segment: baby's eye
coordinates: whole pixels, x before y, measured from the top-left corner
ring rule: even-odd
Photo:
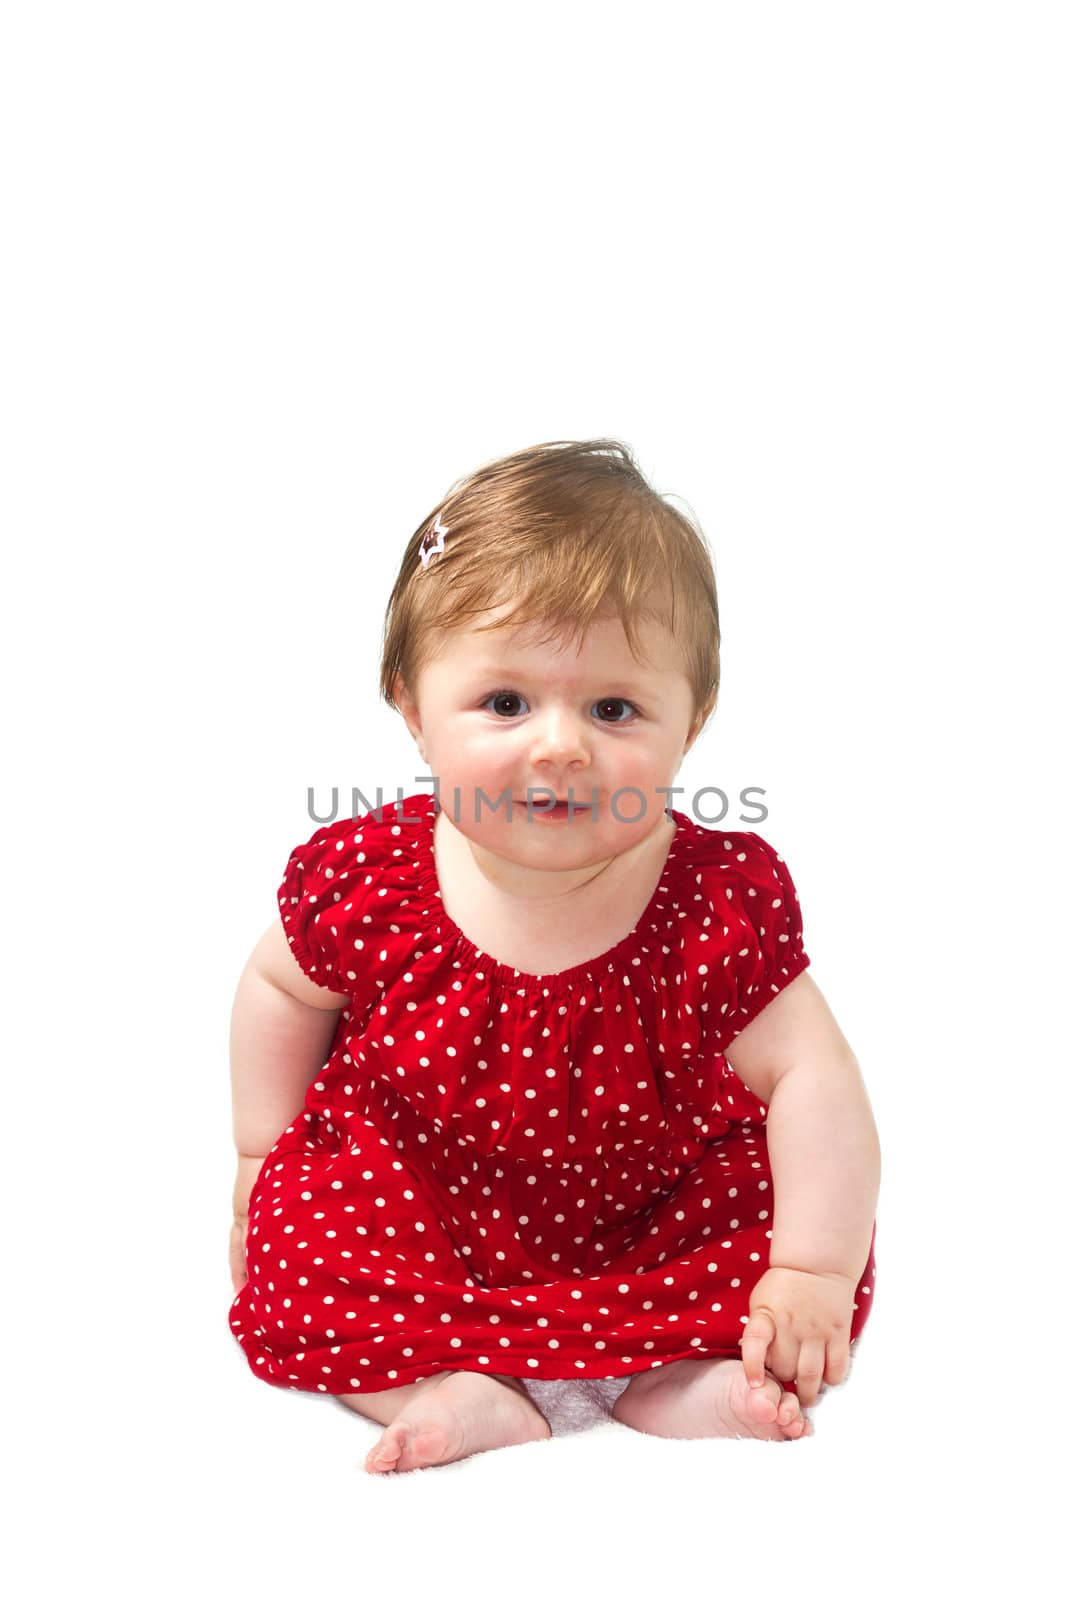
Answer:
[[[607,706],[611,708],[630,707],[635,715],[639,714],[636,705],[631,701],[617,697],[609,697],[595,703],[599,706]],[[634,717],[620,717],[616,715],[612,715],[604,719],[597,718],[597,720],[605,720],[611,723],[618,723],[622,721],[634,720]]]
[[[499,711],[497,702],[512,703],[519,701],[523,701],[523,697],[514,691],[498,691],[491,695],[484,703],[486,707]],[[512,712],[506,711],[500,714],[512,720]]]

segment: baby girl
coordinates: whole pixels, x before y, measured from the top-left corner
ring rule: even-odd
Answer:
[[[486,466],[456,486],[426,518],[406,547],[386,615],[380,690],[404,719],[435,788],[322,827],[290,855],[278,893],[280,914],[248,958],[235,995],[231,1034],[236,1175],[229,1325],[256,1376],[276,1386],[327,1394],[382,1426],[366,1470],[405,1471],[551,1435],[523,1380],[627,1377],[612,1414],[626,1426],[663,1436],[797,1440],[813,1431],[804,1408],[845,1377],[872,1300],[880,1147],[858,1063],[809,971],[796,888],[785,862],[759,833],[710,828],[669,803],[680,766],[716,705],[719,676],[718,603],[710,552],[698,528],[652,489],[623,444],[602,440],[535,447]]]

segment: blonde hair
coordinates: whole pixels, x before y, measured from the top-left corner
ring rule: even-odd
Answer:
[[[547,640],[583,639],[590,624],[608,615],[620,618],[632,653],[641,661],[638,631],[644,620],[660,621],[677,641],[679,665],[692,687],[695,724],[703,725],[718,696],[720,635],[716,586],[710,551],[699,528],[650,487],[626,445],[608,438],[582,442],[557,441],[528,448],[483,466],[455,484],[418,527],[408,543],[388,603],[383,632],[380,689],[392,709],[398,675],[414,698],[420,672],[433,655],[435,643],[488,610],[514,602],[509,614],[485,626],[486,631],[544,622]],[[448,529],[443,549],[423,567],[419,548],[438,515]]]

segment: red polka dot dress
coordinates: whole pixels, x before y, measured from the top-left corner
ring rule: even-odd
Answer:
[[[426,793],[322,828],[291,855],[278,896],[294,957],[313,982],[346,995],[328,1061],[308,1090],[304,1110],[276,1141],[251,1190],[246,1248],[248,1281],[232,1303],[228,1321],[255,1375],[277,1386],[334,1394],[388,1390],[450,1368],[545,1380],[620,1377],[680,1359],[739,1355],[751,1288],[768,1267],[774,1196],[765,1129],[767,1107],[733,1073],[722,1054],[747,1023],[808,964],[794,884],[784,863],[757,833],[709,830],[672,808],[676,829],[657,889],[633,930],[608,953],[555,975],[534,977],[497,962],[471,944],[443,910],[433,855],[434,798]],[[872,1251],[856,1292],[851,1338],[858,1336],[870,1310],[875,1272]]]

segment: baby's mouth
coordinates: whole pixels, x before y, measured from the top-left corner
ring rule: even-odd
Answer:
[[[591,810],[591,803],[568,802],[567,800],[558,801],[550,805],[544,797],[536,802],[523,802],[529,815],[539,815],[552,817],[583,814]]]

